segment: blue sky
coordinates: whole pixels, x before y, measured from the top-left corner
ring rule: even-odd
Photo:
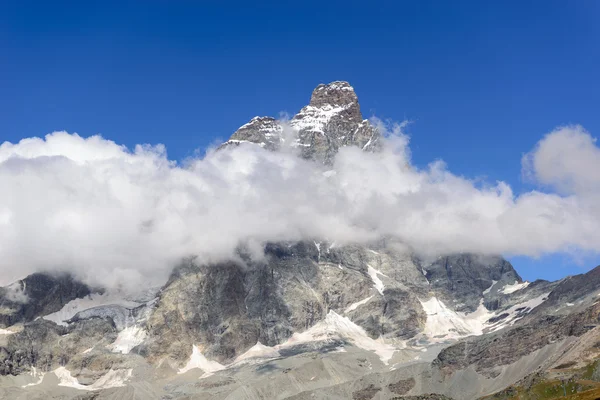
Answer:
[[[564,1],[444,2],[420,1],[378,2],[263,2],[252,7],[237,2],[46,2],[25,1],[0,3],[0,143],[66,129],[84,136],[98,134],[129,146],[139,143],[165,143],[171,159],[180,160],[228,135],[255,115],[277,115],[282,111],[293,113],[308,102],[311,90],[319,83],[345,79],[355,87],[365,116],[414,121],[409,130],[414,163],[421,167],[436,159],[443,159],[454,173],[473,178],[507,181],[517,193],[535,188],[522,181],[520,159],[543,135],[559,125],[579,123],[596,137],[600,131],[600,80],[597,73],[600,62],[600,3],[593,1]],[[511,259],[525,278],[555,279],[571,273],[580,273],[600,263],[598,257],[588,257],[579,265],[562,254],[536,260],[520,257]]]

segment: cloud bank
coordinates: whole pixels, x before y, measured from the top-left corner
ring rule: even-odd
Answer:
[[[505,182],[482,186],[448,171],[442,162],[436,162],[421,170],[411,165],[408,139],[398,127],[386,127],[375,121],[387,135],[383,152],[375,154],[348,147],[340,150],[332,167],[325,167],[300,159],[290,151],[270,152],[250,143],[210,152],[202,158],[190,159],[182,166],[168,159],[164,146],[137,145],[132,151],[100,136],[86,138],[62,132],[0,145],[0,273],[5,283],[39,270],[69,270],[88,283],[108,286],[162,283],[180,258],[196,254],[204,261],[218,261],[232,256],[240,242],[258,250],[267,241],[321,238],[340,243],[372,241],[384,235],[396,237],[416,251],[428,255],[462,251],[532,256],[556,252],[600,252],[600,150],[591,135],[579,126],[560,127],[547,135],[523,159],[523,174],[547,192],[533,191],[516,196]]]

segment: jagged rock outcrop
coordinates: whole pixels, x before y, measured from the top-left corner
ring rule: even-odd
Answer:
[[[452,304],[457,311],[473,312],[477,309],[483,297],[483,293],[497,283],[499,287],[509,284],[523,283],[521,278],[510,263],[501,257],[495,256],[486,256],[470,254],[457,254],[440,257],[432,263],[423,267],[432,289],[436,291],[441,299],[448,304]]]
[[[548,301],[541,306],[539,312],[551,312],[557,308],[562,306],[562,310],[567,313],[571,310],[566,309],[563,305],[574,304],[585,299],[593,299],[600,295],[600,266],[597,267],[584,274],[566,277],[557,283],[548,297]]]
[[[269,150],[277,150],[284,146],[295,148],[299,151],[300,157],[328,164],[332,163],[335,155],[340,148],[346,146],[355,146],[367,151],[377,151],[381,145],[381,133],[367,120],[363,119],[358,99],[353,87],[348,82],[336,81],[329,84],[321,84],[316,87],[312,94],[309,104],[304,107],[284,125],[271,117],[256,117],[238,129],[223,146],[236,145],[246,142],[255,143]]]
[[[258,144],[262,147],[272,151],[279,150],[284,139],[283,132],[283,128],[275,118],[269,117],[254,117],[251,121],[239,128],[224,145],[237,145],[244,142],[250,142]]]

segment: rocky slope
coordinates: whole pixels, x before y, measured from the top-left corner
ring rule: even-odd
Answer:
[[[475,398],[501,391],[557,367],[557,363],[577,363],[582,356],[588,364],[596,357],[599,307],[595,300],[600,288],[600,267],[585,275],[554,282],[523,282],[511,264],[498,255],[450,254],[428,261],[408,251],[390,238],[366,245],[338,245],[318,237],[298,242],[264,243],[265,258],[254,260],[241,249],[236,259],[209,265],[191,257],[177,266],[164,286],[142,297],[130,298],[119,293],[90,288],[65,275],[35,274],[0,290],[0,398],[45,398],[50,391],[55,398],[139,399],[166,398],[265,399],[282,398],[365,399],[414,398]],[[330,164],[341,146],[355,146],[367,152],[380,150],[381,134],[362,116],[355,90],[345,81],[316,87],[308,105],[286,123],[267,117],[257,117],[238,129],[219,151],[247,142],[275,152],[287,147],[313,162]]]

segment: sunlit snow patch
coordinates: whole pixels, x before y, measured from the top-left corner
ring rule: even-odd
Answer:
[[[244,353],[235,359],[234,363],[238,363],[244,361],[252,359],[269,359],[281,357],[280,356],[279,352],[273,347],[266,346],[259,342],[252,347]]]
[[[320,262],[321,255],[321,251],[320,247],[321,243],[319,242],[314,241],[314,243],[318,253],[318,259]]]
[[[373,133],[366,144],[363,146],[362,150],[366,150],[374,143],[373,140],[374,136],[375,138],[375,133]],[[360,123],[359,126],[363,126],[364,123],[368,121],[366,120],[362,120],[364,121]]]
[[[376,353],[380,358],[383,363],[387,365],[397,348],[380,340],[374,340],[368,336],[364,329],[353,323],[349,318],[341,316],[333,311],[329,311],[325,319],[319,322],[312,327],[305,331],[300,333],[294,333],[290,339],[284,343],[275,347],[277,349],[289,348],[300,344],[317,342],[323,340],[338,338],[346,340],[357,347]]]
[[[58,386],[70,387],[81,390],[87,390],[91,391],[117,387],[123,387],[132,375],[132,369],[113,370],[111,369],[104,375],[91,385],[81,385],[76,378],[71,375],[71,372],[64,367],[60,367],[53,371],[59,380]]]
[[[484,295],[488,294],[498,281],[492,280],[492,284],[485,290],[483,292]]]
[[[497,312],[497,315],[501,315],[506,314],[506,317],[499,321],[488,325],[491,331],[496,331],[503,328],[507,326],[511,326],[541,304],[546,300],[549,293],[545,293],[535,298],[529,300],[522,303],[517,304],[505,310],[501,310]]]
[[[510,307],[510,308],[493,312],[486,309],[481,303],[475,312],[468,314],[454,311],[450,309],[440,300],[435,297],[433,297],[426,301],[420,301],[427,315],[426,325],[423,332],[431,342],[440,342],[449,339],[458,339],[466,336],[475,335],[480,335],[485,332],[499,330],[507,326],[511,326],[541,304],[547,299],[548,292],[537,297]]]
[[[304,130],[308,130],[324,134],[324,128],[329,122],[331,118],[347,109],[351,105],[341,106],[333,106],[328,104],[321,107],[307,106],[302,109],[295,118],[290,121],[289,122],[292,127],[299,131]]]
[[[202,369],[206,374],[211,374],[217,371],[223,370],[226,367],[215,361],[209,360],[202,354],[199,348],[195,345],[193,345],[192,354],[187,364],[182,368],[178,372],[178,374],[182,374],[196,368]]]
[[[345,313],[351,312],[360,306],[365,304],[373,298],[373,296],[371,296],[369,297],[364,299],[358,302],[355,302],[345,309]]]
[[[454,311],[449,308],[440,300],[435,296],[426,301],[420,301],[423,308],[427,316],[426,324],[423,333],[429,337],[430,341],[441,341],[449,339],[457,339],[465,336],[482,334],[487,322],[494,314],[487,310],[481,303],[476,311],[468,314]]]
[[[368,265],[368,273],[372,280],[375,288],[382,296],[384,291],[385,287],[378,275],[387,276],[380,271]]]
[[[138,326],[132,326],[124,329],[119,333],[115,341],[111,344],[107,346],[112,352],[118,352],[123,354],[127,354],[135,347],[141,344],[146,339],[147,335],[146,331],[142,328]]]
[[[515,281],[515,283],[511,285],[507,285],[502,289],[502,293],[506,294],[510,294],[519,290],[526,288],[530,283],[527,281],[520,283],[517,282],[519,281]]]

